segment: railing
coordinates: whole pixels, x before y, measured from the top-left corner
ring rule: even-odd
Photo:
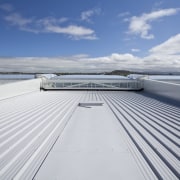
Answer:
[[[94,90],[92,89],[99,90],[139,90],[143,89],[143,81],[139,80],[128,79],[116,80],[88,80],[80,79],[82,80],[70,79],[63,80],[53,79],[45,79],[47,80],[43,80],[42,88],[46,90],[64,90],[62,89],[71,90],[87,90],[85,89]]]

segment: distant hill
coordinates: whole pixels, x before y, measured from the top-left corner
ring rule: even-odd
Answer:
[[[134,74],[136,72],[133,72],[125,70],[113,70],[115,71],[107,72],[106,71],[105,75],[119,75],[126,76],[130,74]]]

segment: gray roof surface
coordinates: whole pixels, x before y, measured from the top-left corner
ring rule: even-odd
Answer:
[[[145,96],[135,92],[91,91],[54,91],[52,92],[39,92],[31,93],[0,101],[0,179],[36,179],[40,180],[53,179],[61,179],[65,180],[76,179],[80,180],[89,179],[105,180],[112,179],[178,179],[179,175],[179,136],[180,114],[180,108]],[[89,102],[104,102],[103,106],[92,106],[82,107],[78,106],[78,102]]]

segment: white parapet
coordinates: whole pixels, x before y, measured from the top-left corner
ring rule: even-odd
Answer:
[[[42,81],[39,77],[38,79],[26,80],[18,82],[8,83],[10,84],[5,84],[0,86],[0,100],[16,96],[36,91],[40,91],[41,85],[41,81]]]
[[[167,82],[158,81],[156,80],[144,79],[144,91],[155,94],[165,97],[179,101],[180,101],[180,84],[176,84]]]

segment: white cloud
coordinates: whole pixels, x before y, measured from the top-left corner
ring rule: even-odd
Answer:
[[[129,31],[130,34],[140,35],[142,37],[140,38],[149,39],[153,39],[154,37],[154,35],[149,33],[150,30],[152,29],[151,22],[163,17],[167,16],[171,16],[177,14],[180,10],[180,8],[171,8],[169,9],[165,9],[154,11],[150,13],[145,13],[140,16],[134,16],[130,18]]]
[[[3,4],[0,5],[0,9],[1,9],[5,11],[9,12],[13,11],[13,6],[11,4],[7,3]]]
[[[83,39],[90,40],[94,40],[98,39],[93,29],[92,29],[82,26],[70,23],[69,24],[69,19],[65,17],[58,18],[52,17],[45,17],[40,19],[23,17],[20,13],[14,12],[13,11],[13,6],[10,4],[2,4],[1,6],[0,4],[0,9],[2,9],[6,11],[7,15],[4,16],[4,20],[10,24],[12,26],[16,26],[19,30],[35,33],[52,33],[63,34],[67,35],[70,39],[77,40]],[[92,15],[100,13],[100,9],[94,9],[90,11],[83,12],[82,15],[83,20],[88,20]],[[62,24],[66,22],[67,26]]]
[[[178,34],[174,36],[168,39],[168,40],[161,44],[156,46],[149,50],[150,53],[155,54],[162,54],[166,56],[167,55],[180,55],[180,34]]]
[[[12,13],[4,17],[4,20],[8,22],[10,25],[18,27],[20,30],[30,32],[37,33],[40,31],[32,26],[34,22],[34,20],[29,18],[25,18],[20,15],[22,14],[16,13]]]
[[[128,11],[120,13],[119,12],[118,17],[124,17],[130,15],[130,12],[126,12]]]
[[[110,71],[118,69],[130,70],[139,71],[148,71],[171,72],[180,72],[180,34],[177,34],[161,44],[150,49],[149,51],[149,55],[145,57],[141,57],[135,56],[129,53],[124,54],[114,53],[108,56],[96,57],[92,58],[85,54],[81,54],[67,57],[36,57],[4,58],[0,58],[0,65],[1,63],[0,71],[19,71],[30,72],[99,72]]]
[[[4,19],[10,23],[10,24],[20,26],[18,27],[23,27],[27,25],[32,23],[32,19],[25,18],[23,17],[18,13],[12,13],[12,14],[5,16],[5,18]]]
[[[150,54],[147,58],[146,56],[147,61],[152,61],[150,60],[154,59],[154,65],[157,65],[162,69],[169,66],[169,68],[175,67],[174,68],[178,70],[180,73],[180,34],[178,34],[170,38],[166,41],[161,44],[154,47],[149,50]]]
[[[139,49],[134,48],[130,50],[133,52],[139,52],[141,50]]]
[[[72,25],[65,27],[56,26],[52,25],[49,25],[45,27],[45,29],[47,32],[60,33],[69,35],[75,37],[73,38],[82,39],[87,39],[92,38],[94,37],[95,39],[94,33],[95,32],[91,29],[80,26]]]
[[[92,16],[97,15],[99,15],[101,11],[101,9],[99,8],[95,8],[90,10],[84,11],[81,13],[81,20],[84,21],[91,23],[92,23],[92,19],[91,21]]]
[[[117,54],[117,53],[109,56],[90,58],[86,57],[82,58],[70,57],[41,57],[28,58],[24,57],[16,58],[0,58],[1,67],[0,71],[13,71],[34,72],[99,72],[110,71],[118,69],[128,70],[141,71],[164,71],[168,72],[172,71],[176,71],[180,72],[180,64],[179,60],[161,59],[157,58],[153,56],[150,56],[143,58],[136,57],[131,54],[127,55],[128,54]]]
[[[17,26],[20,30],[29,32],[38,33],[53,33],[64,34],[68,36],[70,38],[76,40],[84,39],[89,40],[93,40],[97,39],[95,32],[92,29],[81,26],[76,25],[72,25],[62,26],[62,23],[69,21],[67,20],[69,19],[64,17],[62,18],[47,17],[40,19],[26,18],[21,15],[22,14],[16,13],[11,13],[3,18],[5,20],[12,25]]]
[[[47,31],[52,32],[58,33],[62,33],[72,35],[79,36],[83,35],[82,36],[86,35],[93,34],[93,30],[85,28],[80,26],[72,25],[65,27],[55,26],[52,25],[45,27]]]
[[[70,36],[69,37],[70,39],[75,40],[82,40],[80,39],[89,40],[96,40],[99,38],[94,34],[90,35],[86,35],[76,36],[78,35],[74,36],[76,35]]]
[[[60,18],[48,17],[47,17],[37,20],[36,21],[37,24],[40,25],[44,25],[44,26],[53,24],[54,25],[61,24],[69,20],[67,19],[69,18],[64,17]]]
[[[158,1],[160,2],[155,2],[154,7],[156,8],[161,6],[164,2],[162,1]]]

